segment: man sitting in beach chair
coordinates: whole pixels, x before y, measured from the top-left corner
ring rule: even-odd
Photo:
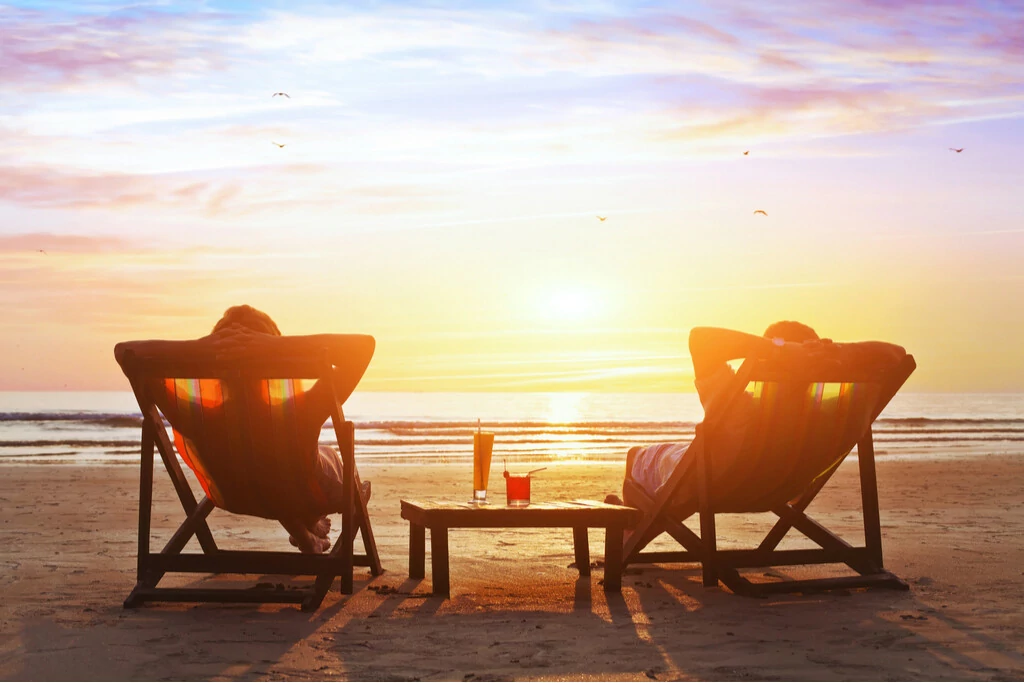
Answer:
[[[625,503],[643,510],[645,517],[624,543],[624,562],[701,562],[706,586],[722,581],[736,592],[756,593],[878,585],[906,588],[904,583],[883,569],[871,424],[913,371],[916,364],[902,347],[882,342],[835,343],[819,338],[812,329],[800,323],[782,322],[771,325],[762,337],[731,330],[712,328],[694,328],[689,340],[697,390],[705,412],[705,420],[696,426],[693,442],[657,444],[629,449],[622,492]],[[856,444],[858,453],[864,521],[865,547],[853,547],[807,515],[805,510]],[[756,550],[717,550],[715,532],[715,514],[773,512],[780,518]],[[845,563],[859,576],[754,584],[738,574],[739,567]],[[790,529],[796,529],[821,547],[809,550],[775,550]],[[686,549],[672,552],[640,552],[661,533],[667,533]],[[700,537],[682,523],[699,512]],[[735,373],[727,362],[743,358],[743,363]],[[614,495],[605,502],[620,503]]]
[[[689,339],[689,348],[694,368],[695,384],[700,401],[706,412],[727,394],[737,375],[727,362],[748,357],[769,357],[791,364],[801,358],[822,354],[825,346],[832,344],[831,340],[821,339],[811,327],[795,321],[780,321],[769,326],[761,337],[729,329],[697,327],[692,330]],[[653,496],[669,478],[691,442],[675,442],[632,447],[627,456],[627,471],[624,482],[634,482]],[[728,413],[721,425],[722,452],[736,453],[745,437],[754,412],[752,397],[745,392]],[[634,486],[624,485],[623,497],[608,496],[605,502],[635,505]]]

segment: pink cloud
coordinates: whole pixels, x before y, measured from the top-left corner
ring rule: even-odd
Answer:
[[[220,188],[208,181],[195,182],[165,177],[108,173],[76,173],[45,167],[22,168],[0,167],[0,200],[42,208],[63,208],[67,209],[100,208],[118,209],[148,204],[159,204],[167,206],[200,206],[209,201],[208,197]]]
[[[1017,69],[1021,66],[1020,59],[1024,57],[1024,19],[1017,19],[1001,22],[990,31],[978,36],[976,43],[978,47],[1006,55],[1009,58],[1017,61]]]
[[[136,174],[101,172],[92,173],[49,167],[0,167],[0,200],[32,208],[75,210],[110,210],[114,211],[148,208],[160,210],[189,210],[209,217],[240,216],[277,210],[327,208],[344,203],[347,212],[368,215],[395,214],[420,211],[445,205],[447,200],[439,196],[439,189],[411,184],[350,184],[339,190],[336,181],[325,175],[329,168],[316,164],[291,164],[204,173],[174,174]],[[301,194],[296,197],[288,187],[301,187]]]
[[[702,38],[714,42],[734,46],[740,42],[737,37],[708,23],[681,15],[667,14],[653,14],[639,17],[623,18],[600,21],[581,21],[573,26],[572,32],[587,38],[618,42],[628,42],[647,39],[686,36]]]
[[[0,10],[0,70],[4,75],[5,89],[52,90],[56,88],[79,88],[87,85],[132,82],[145,77],[185,72],[198,72],[224,68],[229,60],[225,54],[227,44],[208,28],[214,23],[194,15],[174,15],[156,12],[134,12],[129,15],[84,15],[64,16],[46,12],[6,8]]]
[[[238,172],[236,179],[227,180],[208,178],[196,180],[194,176],[129,174],[97,172],[93,173],[70,171],[48,167],[0,167],[0,200],[38,208],[75,209],[128,209],[143,206],[196,210],[211,215],[245,211],[262,199],[255,194],[243,196],[243,186],[246,181],[283,174],[291,175],[314,173],[319,167],[312,165],[298,165],[291,167],[243,170]]]
[[[806,72],[810,70],[808,66],[793,58],[788,57],[777,52],[766,51],[760,53],[758,57],[759,65],[788,71],[801,72]]]

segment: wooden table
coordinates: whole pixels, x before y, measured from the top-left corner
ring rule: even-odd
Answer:
[[[425,577],[425,530],[430,528],[432,584],[433,594],[450,596],[448,529],[453,528],[572,528],[576,564],[581,576],[589,576],[590,570],[588,528],[605,528],[605,542],[604,591],[621,592],[622,556],[624,530],[635,526],[643,514],[634,508],[583,500],[567,502],[532,503],[526,507],[511,507],[493,504],[480,505],[449,500],[417,501],[401,500],[401,516],[410,522],[409,563],[410,578],[421,579]]]

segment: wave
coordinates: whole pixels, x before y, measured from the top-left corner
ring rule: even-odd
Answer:
[[[664,438],[648,440],[629,438],[596,438],[581,434],[587,438],[560,439],[556,438],[518,438],[502,443],[503,448],[518,448],[534,446],[552,446],[586,448],[592,447],[630,445],[668,441],[674,435],[660,435]],[[61,439],[57,440],[0,440],[0,448],[127,448],[138,449],[141,443],[139,439],[129,440],[107,440]],[[392,447],[404,450],[419,447],[438,447],[451,446],[469,448],[466,439],[440,438],[376,438],[357,435],[356,442],[359,447]],[[904,435],[893,437],[875,438],[875,444],[948,443],[966,442],[1024,442],[1024,435],[972,436],[934,436]],[[322,445],[336,445],[333,439],[320,439]],[[682,435],[676,440],[687,441],[693,435]]]
[[[96,440],[74,439],[62,439],[60,440],[0,440],[0,447],[20,448],[51,447],[92,448],[98,447],[103,448],[130,448],[138,449],[141,445],[141,439],[129,440]]]
[[[685,420],[624,420],[606,419],[571,421],[550,421],[534,419],[487,420],[486,429],[496,434],[496,441],[509,453],[561,458],[568,454],[599,458],[609,453],[621,454],[631,445],[692,440],[697,423]],[[59,454],[139,453],[141,414],[128,412],[72,411],[0,412],[0,460]],[[899,450],[932,448],[937,452],[948,451],[958,443],[971,448],[1024,442],[1024,418],[983,416],[975,417],[882,417],[874,422],[873,432],[877,446]],[[469,451],[470,435],[477,430],[477,420],[420,418],[364,419],[354,418],[357,446],[381,457],[463,457]],[[336,445],[330,420],[322,429],[319,441],[326,445]]]
[[[692,431],[697,423],[693,421],[601,420],[589,421],[491,420],[484,426],[488,431],[513,430],[633,431],[638,429],[675,431],[680,429]],[[141,427],[142,417],[140,413],[101,413],[84,412],[0,412],[0,423],[12,423],[75,422],[110,427]],[[1024,418],[1003,418],[989,417],[967,418],[904,417],[896,418],[881,417],[875,421],[876,432],[879,427],[889,426],[901,428],[914,427],[948,427],[960,425],[979,427],[969,431],[980,431],[983,426],[1004,425],[1012,431],[1024,431]],[[383,430],[399,433],[404,430],[447,430],[468,433],[476,432],[478,425],[477,420],[433,420],[425,418],[393,420],[353,420],[357,428]],[[329,419],[324,427],[332,427]]]
[[[1024,425],[1024,418],[1006,418],[990,417],[968,418],[959,417],[949,418],[914,417],[892,418],[881,417],[875,420],[875,425],[893,424],[898,425],[924,425],[947,424],[999,424]]]
[[[104,427],[125,428],[130,427],[141,428],[143,420],[142,415],[108,413],[74,412],[62,413],[0,413],[0,423],[7,422],[39,423],[46,422],[74,422]]]

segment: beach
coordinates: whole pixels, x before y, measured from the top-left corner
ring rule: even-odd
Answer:
[[[1020,506],[1024,480],[1024,460],[1019,453],[970,458],[881,460],[878,469],[885,565],[911,585],[908,592],[879,589],[754,599],[703,586],[694,565],[629,566],[620,595],[603,593],[600,568],[582,579],[574,568],[570,530],[451,530],[451,600],[431,596],[429,560],[426,580],[408,578],[408,524],[399,517],[399,500],[468,495],[468,464],[366,462],[360,465],[362,478],[372,480],[371,518],[386,573],[376,578],[357,567],[354,595],[339,595],[336,583],[319,610],[308,614],[284,605],[158,604],[125,611],[121,603],[135,582],[138,470],[134,466],[8,465],[0,467],[0,553],[3,600],[0,609],[0,678],[7,680],[257,680],[261,679],[436,680],[1007,680],[1024,678],[1024,517]],[[550,463],[534,482],[534,500],[599,499],[621,486],[620,463]],[[856,544],[861,542],[856,462],[847,460],[809,513]],[[274,522],[214,511],[210,525],[223,548],[287,549],[286,535]],[[154,545],[159,547],[184,516],[159,462],[155,476]],[[755,545],[769,522],[756,514],[719,517],[722,547]],[[591,560],[603,558],[603,532],[591,531]],[[498,465],[489,486],[492,497],[504,494]],[[250,576],[241,584],[292,579]]]
[[[1024,236],[1024,97],[1024,0],[946,2],[431,2],[0,0],[0,306],[0,682],[76,680],[660,681],[677,680],[1024,680]],[[530,476],[533,511],[450,511],[437,501],[472,505],[475,466],[490,457],[490,505],[505,504],[505,474]],[[602,503],[622,491],[626,457],[635,446],[687,445],[646,450],[629,477],[657,499],[632,537],[621,526],[642,514]],[[329,568],[318,576],[167,574],[166,568],[248,568],[260,561],[275,572]],[[828,559],[849,564],[742,568],[751,583],[780,583],[750,598],[733,564]],[[238,598],[252,603],[138,603],[167,587],[160,597]],[[576,527],[464,528],[450,524],[567,523]],[[679,538],[699,564],[619,562],[678,557]],[[323,597],[315,610],[255,600]],[[228,513],[215,505],[280,517],[281,521]],[[676,522],[662,510],[707,511]],[[321,512],[347,510],[333,517],[328,543]],[[796,584],[829,592],[779,594]],[[351,532],[370,522],[374,544]],[[334,558],[299,555],[336,546]],[[774,510],[714,516],[712,510]]]

